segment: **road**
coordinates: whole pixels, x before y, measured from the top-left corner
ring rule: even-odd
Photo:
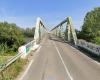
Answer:
[[[59,39],[54,37],[55,36],[46,36],[46,38],[42,41],[41,45],[41,49],[38,51],[38,55],[35,60],[31,65],[27,73],[23,78],[23,80],[100,80],[100,65],[95,62],[95,61],[88,57],[78,50],[70,46],[69,44],[65,43]]]

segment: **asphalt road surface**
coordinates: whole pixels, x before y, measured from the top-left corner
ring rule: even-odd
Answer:
[[[100,80],[100,67],[99,63],[98,63],[85,55],[83,53],[76,49],[70,46],[69,44],[65,43],[59,39],[53,36],[49,36],[51,35],[47,36],[46,36],[44,40],[43,40],[41,44],[41,48],[38,52],[38,55],[35,60],[30,67],[27,73],[23,78],[23,80]]]

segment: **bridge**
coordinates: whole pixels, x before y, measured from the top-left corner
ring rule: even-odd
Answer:
[[[23,59],[27,58],[27,56],[31,54],[34,55],[30,61],[28,66],[21,76],[21,77],[18,78],[18,80],[100,80],[100,64],[91,58],[85,55],[84,52],[80,51],[81,50],[88,50],[92,56],[92,54],[93,54],[97,56],[100,56],[100,46],[87,42],[84,40],[77,39],[77,37],[73,24],[71,17],[67,17],[66,19],[61,22],[50,31],[48,31],[46,27],[41,18],[37,18],[36,26],[35,29],[34,40],[20,47],[19,48],[19,53],[11,59],[7,61],[5,65],[2,67],[1,71],[2,71],[8,67],[10,65],[14,63],[14,61],[18,59],[19,58],[23,58]],[[35,52],[32,51],[36,50],[35,51]]]

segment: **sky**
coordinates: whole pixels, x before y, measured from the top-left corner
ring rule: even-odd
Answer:
[[[80,30],[84,20],[84,18],[87,12],[91,11],[92,10],[96,7],[100,7],[100,0],[0,0],[0,22],[6,21],[10,23],[15,23],[19,26],[23,28],[28,28],[28,27],[30,28],[35,27],[36,23],[36,21],[37,17],[41,17],[43,19],[44,23],[48,29],[52,29],[55,26],[60,22],[69,16],[72,17],[74,26],[75,26],[75,28]]]

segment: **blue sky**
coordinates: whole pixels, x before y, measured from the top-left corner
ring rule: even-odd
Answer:
[[[41,17],[45,23],[48,28],[51,29],[61,21],[67,17],[67,16],[71,16],[73,20],[75,28],[80,29],[81,25],[83,24],[83,20],[86,13],[96,7],[100,7],[100,0],[0,0],[0,21],[7,21],[11,23],[15,23],[19,26],[24,28],[29,27],[31,28],[35,26],[36,20],[37,17]]]

